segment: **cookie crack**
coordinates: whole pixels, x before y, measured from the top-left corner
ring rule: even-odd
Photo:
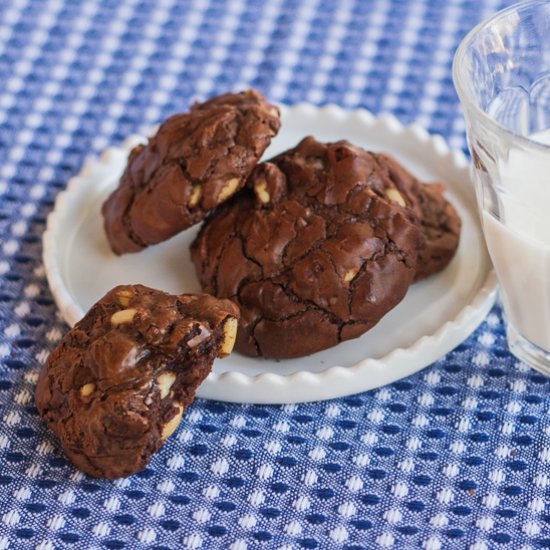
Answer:
[[[329,310],[327,310],[312,300],[304,299],[295,294],[291,289],[286,289],[285,293],[295,301],[305,305],[307,310],[313,309],[321,313],[327,317],[332,324],[339,325],[343,323],[341,319],[335,314]],[[287,317],[283,317],[278,319],[272,319],[272,321],[285,321],[294,317],[301,315],[303,315],[304,311],[300,311],[289,314]]]
[[[129,173],[128,176],[130,183],[128,187],[131,191],[131,197],[126,204],[125,210],[122,215],[123,225],[126,229],[127,237],[136,245],[142,249],[147,245],[137,236],[132,227],[131,212],[133,208],[136,198],[138,192],[142,191],[146,186],[141,187],[134,182],[133,178],[130,179]]]
[[[234,230],[234,236],[238,237],[240,242],[242,254],[243,254],[244,258],[256,265],[260,270],[261,275],[261,279],[264,279],[264,269],[262,264],[252,256],[248,255],[245,245],[246,237],[242,234],[243,233],[236,228]],[[239,284],[240,289],[241,284]],[[224,246],[225,248],[225,243]]]

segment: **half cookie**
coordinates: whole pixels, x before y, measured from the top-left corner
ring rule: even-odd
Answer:
[[[49,427],[58,437],[68,457],[80,470],[94,477],[116,478],[130,475],[145,468],[153,454],[177,427],[185,409],[193,399],[198,386],[210,372],[214,359],[231,353],[237,327],[238,309],[232,302],[205,295],[171,295],[140,285],[115,287],[92,307],[85,317],[70,330],[50,356],[39,378],[35,394],[37,408]]]
[[[102,207],[105,230],[112,250],[117,254],[138,251],[148,246],[165,240],[202,220],[208,212],[231,197],[242,186],[280,126],[279,111],[258,92],[250,90],[237,94],[225,94],[201,104],[194,104],[189,113],[173,115],[166,120],[147,144],[135,147],[130,153],[127,166],[120,180],[118,188],[111,194]]]
[[[192,259],[204,291],[236,301],[241,310],[236,349],[248,355],[278,358],[288,358],[308,355],[362,334],[373,326],[404,297],[417,272],[417,260],[426,240],[413,212],[387,196],[379,163],[370,154],[345,142],[323,144],[307,137],[296,147],[257,167],[250,178],[247,187],[206,221],[191,248]]]

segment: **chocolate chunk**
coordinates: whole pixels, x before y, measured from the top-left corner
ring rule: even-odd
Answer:
[[[241,310],[236,349],[246,355],[280,358],[304,356],[335,345],[344,340],[357,337],[372,327],[404,297],[417,272],[417,262],[426,240],[413,210],[388,197],[386,184],[387,174],[373,155],[344,142],[324,144],[307,137],[296,147],[257,167],[250,177],[246,188],[207,220],[192,245],[191,252],[198,276],[204,291],[236,301]]]
[[[237,327],[238,309],[232,302],[205,295],[186,294],[175,296],[140,285],[117,286],[95,304],[80,322],[70,330],[51,354],[39,378],[35,394],[37,408],[49,427],[56,433],[67,456],[80,470],[94,477],[116,478],[128,476],[145,468],[151,457],[176,428],[187,406],[192,402],[197,388],[209,373],[214,359],[231,353]]]
[[[117,254],[138,251],[148,246],[165,240],[202,220],[207,213],[229,198],[244,185],[247,178],[280,126],[278,109],[268,103],[260,93],[249,90],[238,94],[225,94],[193,106],[189,113],[173,115],[165,121],[145,146],[141,145],[132,150],[118,187],[105,202],[102,209],[105,230],[112,250]]]

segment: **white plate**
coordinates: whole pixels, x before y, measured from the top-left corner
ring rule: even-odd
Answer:
[[[447,186],[447,195],[459,212],[463,225],[459,249],[451,264],[442,272],[413,286],[402,302],[365,335],[305,358],[281,361],[254,359],[235,353],[229,357],[215,362],[213,371],[199,389],[198,396],[234,402],[285,403],[326,399],[361,392],[387,384],[418,371],[454,348],[478,326],[493,304],[496,293],[496,281],[483,240],[466,159],[461,153],[450,151],[441,137],[432,137],[418,126],[402,127],[396,119],[386,115],[376,118],[365,111],[348,112],[333,106],[317,109],[307,104],[282,109],[282,130],[265,154],[267,158],[297,144],[303,136],[310,134],[322,141],[348,140],[367,149],[390,152],[422,181],[443,180]],[[72,326],[93,303],[117,284],[141,283],[174,293],[201,291],[187,249],[198,229],[192,228],[166,242],[138,253],[117,257],[110,251],[102,227],[101,204],[115,186],[124,167],[129,149],[144,138],[133,136],[120,148],[109,148],[100,159],[90,159],[79,175],[70,181],[67,190],[59,194],[44,235],[44,261],[50,287],[63,317]]]

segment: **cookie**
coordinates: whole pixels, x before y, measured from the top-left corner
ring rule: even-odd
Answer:
[[[40,374],[35,394],[36,406],[49,427],[57,435],[68,458],[82,471],[92,476],[112,479],[131,475],[145,468],[151,457],[176,428],[186,408],[193,399],[197,388],[209,373],[214,359],[231,353],[237,327],[238,309],[232,302],[205,295],[172,295],[140,285],[117,286],[95,304],[80,322],[69,331],[49,357],[46,367]]]
[[[229,198],[244,185],[247,178],[280,126],[278,109],[267,102],[259,92],[249,90],[238,94],[225,94],[193,106],[189,113],[173,115],[164,122],[146,145],[140,145],[131,150],[126,168],[117,187],[103,205],[104,228],[111,248],[117,254],[138,251],[148,246],[165,240],[202,220],[207,213]]]
[[[459,245],[461,229],[461,219],[455,208],[444,196],[445,186],[441,183],[424,184],[417,179],[392,157],[386,154],[371,153],[377,161],[384,176],[384,187],[386,191],[391,188],[397,189],[407,207],[411,209],[417,218],[426,239],[425,247],[421,248],[415,281],[420,280],[444,269],[453,258]]]
[[[385,175],[372,155],[345,142],[324,144],[307,137],[296,147],[257,167],[249,179],[247,187],[206,221],[191,247],[191,255],[203,290],[219,297],[230,298],[239,305],[241,312],[236,349],[246,355],[276,358],[289,358],[307,355],[359,336],[371,328],[404,297],[417,272],[417,260],[426,240],[412,210],[389,198],[383,180]]]

